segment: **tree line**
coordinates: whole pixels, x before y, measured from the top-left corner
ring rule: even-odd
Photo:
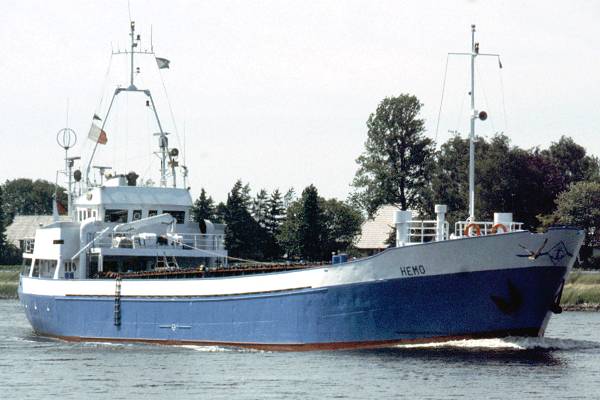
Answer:
[[[226,224],[225,233],[225,244],[231,257],[261,261],[266,260],[297,259],[316,261],[330,260],[332,253],[350,251],[354,239],[359,233],[363,218],[361,213],[350,204],[336,199],[326,199],[319,196],[317,188],[313,185],[306,187],[298,198],[293,188],[289,190],[283,195],[277,188],[270,194],[263,188],[252,197],[250,185],[238,180],[228,194],[226,202],[216,204],[203,187],[192,209],[193,218],[198,222],[204,219]]]

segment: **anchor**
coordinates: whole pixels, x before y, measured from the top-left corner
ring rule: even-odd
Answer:
[[[491,295],[490,297],[493,302],[504,314],[510,315],[516,313],[520,308],[522,306],[523,300],[522,296],[520,292],[512,282],[508,279],[508,286],[509,298],[507,299],[499,296]]]

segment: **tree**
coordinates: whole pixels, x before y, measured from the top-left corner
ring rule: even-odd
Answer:
[[[357,160],[359,167],[352,184],[355,189],[351,199],[372,216],[381,205],[392,204],[404,210],[411,208],[422,209],[429,186],[430,174],[434,153],[434,145],[432,140],[424,135],[424,121],[418,118],[422,105],[416,97],[405,93],[397,97],[385,98],[379,105],[375,113],[371,114],[367,122],[368,136],[364,151]]]
[[[16,214],[23,215],[47,215],[52,214],[52,201],[55,191],[58,190],[58,200],[66,209],[67,205],[67,196],[64,188],[55,186],[56,185],[44,180],[40,180],[32,181],[31,179],[19,178],[21,179],[8,180],[3,184],[4,194],[4,202],[3,206],[7,224],[10,224]]]
[[[571,185],[568,190],[560,194],[556,200],[556,209],[552,216],[555,222],[567,225],[576,226],[586,230],[586,235],[581,253],[586,262],[590,260],[592,246],[600,244],[600,183],[596,182],[582,181]]]
[[[238,179],[227,197],[227,201],[223,213],[223,219],[226,224],[226,232],[225,242],[230,255],[237,257],[254,259],[261,258],[262,254],[257,254],[257,250],[255,233],[257,224],[248,211],[247,206],[248,201],[242,181]]]
[[[277,188],[272,193],[267,202],[267,210],[265,218],[265,227],[269,233],[275,237],[279,234],[280,228],[284,218],[285,218],[285,210],[284,205],[281,194]]]
[[[333,252],[346,251],[350,247],[360,230],[362,219],[361,213],[347,203],[333,199],[326,200],[318,196],[317,188],[311,185],[302,192],[301,198],[291,203],[287,210],[287,215],[278,237],[280,244],[290,257],[301,257],[310,261],[329,260]]]
[[[292,202],[296,200],[296,195],[295,191],[293,187],[290,187],[286,193],[283,198],[283,203],[284,209],[288,210],[288,208],[292,203]]]
[[[457,221],[465,218],[465,214],[468,210],[468,151],[469,147],[468,140],[462,139],[459,135],[455,135],[442,145],[436,155],[436,161],[432,178],[432,183],[433,197],[432,202],[428,206],[429,210],[433,207],[433,203],[444,204],[448,206],[447,220],[452,224]],[[475,144],[476,153],[481,152],[483,139],[477,136]]]
[[[302,204],[300,200],[295,201],[290,203],[286,210],[286,217],[280,228],[279,234],[277,236],[277,242],[285,253],[284,256],[288,258],[302,257],[303,253],[303,249],[299,237],[300,213],[301,215]]]
[[[491,221],[494,212],[512,212],[515,219],[524,223],[529,227],[535,227],[539,225],[538,215],[550,213],[554,208],[554,200],[563,187],[563,180],[561,172],[551,159],[537,149],[524,150],[511,145],[507,136],[495,135],[488,141],[480,137],[475,138],[476,162],[475,182],[476,186],[476,218]],[[463,139],[458,136],[454,136],[441,146],[440,150],[436,155],[436,161],[432,180],[433,198],[435,202],[448,205],[449,211],[447,218],[451,224],[466,217],[468,205],[468,139]]]
[[[323,211],[319,203],[318,191],[312,184],[303,190],[301,198],[297,201],[292,203],[288,208],[288,213],[280,237],[280,242],[287,251],[288,257],[295,256],[299,256],[311,261],[323,259],[323,251],[322,246],[326,238],[326,235],[323,223]]]
[[[281,231],[281,226],[285,217],[285,211],[280,193],[278,189],[275,189],[269,198],[266,203],[266,214],[264,220],[264,228],[268,235],[268,242],[267,240],[265,251],[266,256],[271,259],[276,259],[281,257],[282,249],[277,239]]]
[[[363,218],[361,213],[350,205],[342,201],[335,199],[331,199],[327,200],[321,199],[322,208],[324,212],[324,223],[327,235],[327,242],[323,244],[325,248],[324,257],[329,257],[332,252],[340,252],[347,251],[352,245],[358,234],[360,234]]]
[[[226,224],[225,235],[226,246],[231,256],[255,260],[272,259],[277,257],[277,247],[273,236],[253,218],[249,210],[251,201],[249,184],[243,185],[242,181],[238,180],[234,185],[228,196],[226,204],[219,204],[217,207],[217,214],[222,216],[223,220]]]
[[[204,188],[201,188],[201,192],[199,198],[195,201],[191,211],[192,215],[195,221],[199,222],[203,220],[216,221],[217,219],[216,212],[213,199],[209,195],[208,198]]]
[[[562,136],[558,142],[553,142],[549,148],[542,153],[547,157],[558,167],[564,178],[564,189],[566,190],[571,183],[586,180],[591,180],[598,181],[600,177],[600,163],[597,157],[588,156],[584,147],[576,144],[571,137]]]
[[[321,246],[324,238],[323,213],[318,201],[318,192],[315,186],[312,184],[303,190],[301,202],[302,206],[299,214],[298,237],[303,256],[310,260],[317,260],[322,258]]]
[[[268,195],[265,189],[261,189],[256,195],[252,201],[251,210],[252,215],[261,227],[265,227],[268,210]]]

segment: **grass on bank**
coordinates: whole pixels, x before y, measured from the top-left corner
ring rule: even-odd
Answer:
[[[567,283],[564,288],[561,304],[571,306],[575,306],[585,304],[600,304],[600,273],[588,273],[581,271],[573,271],[570,275]]]
[[[17,298],[17,291],[19,278],[19,274],[21,269],[21,265],[0,265],[0,299],[12,299]]]

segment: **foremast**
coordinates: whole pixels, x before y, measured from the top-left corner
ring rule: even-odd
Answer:
[[[468,221],[472,222],[476,220],[475,213],[475,122],[477,118],[483,121],[487,119],[487,113],[483,111],[478,112],[475,108],[475,59],[479,56],[489,56],[496,57],[499,63],[499,67],[502,68],[499,54],[493,54],[489,53],[485,54],[479,52],[479,43],[475,42],[475,38],[476,24],[471,25],[471,53],[447,53],[450,55],[458,55],[470,57],[470,108],[470,121],[469,144],[469,216]]]

